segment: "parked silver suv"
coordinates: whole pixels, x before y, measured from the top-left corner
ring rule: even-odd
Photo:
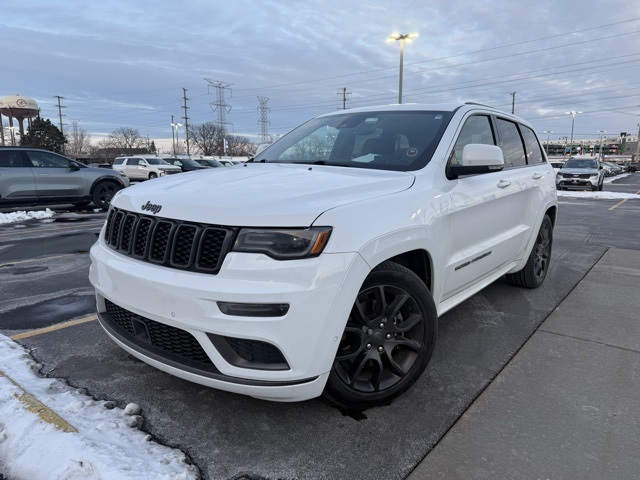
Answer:
[[[595,157],[571,157],[556,174],[556,185],[559,190],[566,189],[589,189],[602,191],[605,173],[601,164]]]
[[[109,169],[88,167],[76,161],[49,151],[25,147],[0,147],[0,206],[19,206],[43,204],[64,204],[87,205],[92,202],[97,208],[107,208],[116,193],[129,185],[129,180],[122,174]]]

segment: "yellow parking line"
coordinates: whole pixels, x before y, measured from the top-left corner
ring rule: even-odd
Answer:
[[[66,328],[89,322],[97,320],[97,315],[93,314],[82,318],[47,327],[34,330],[15,335],[9,338],[17,340],[55,331]]]
[[[0,370],[0,377],[4,377],[22,392],[22,394],[15,393],[16,398],[22,402],[30,412],[35,413],[44,421],[53,425],[64,432],[77,432],[77,429],[47,406],[36,398],[10,377]]]
[[[626,202],[629,199],[624,199],[617,204],[610,208],[609,207],[609,211],[613,210],[617,208]],[[640,191],[639,191],[635,193],[637,194],[635,195],[640,195]]]

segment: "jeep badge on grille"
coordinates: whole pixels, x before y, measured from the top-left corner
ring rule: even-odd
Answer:
[[[156,214],[162,209],[162,205],[157,204],[153,204],[148,201],[147,202],[147,203],[141,206],[141,209],[144,210],[150,211],[151,213]]]

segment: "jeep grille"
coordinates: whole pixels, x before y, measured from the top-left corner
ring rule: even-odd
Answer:
[[[124,255],[142,261],[177,269],[213,274],[218,272],[235,236],[236,229],[228,227],[186,222],[158,217],[143,215],[111,207],[108,214],[105,232],[106,243],[114,250]]]

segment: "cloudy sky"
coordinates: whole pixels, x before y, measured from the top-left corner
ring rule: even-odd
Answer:
[[[346,88],[347,108],[398,102],[399,42],[385,42],[390,33],[419,33],[419,37],[404,49],[403,103],[481,102],[511,111],[515,91],[515,112],[533,123],[543,140],[571,135],[571,111],[581,111],[575,118],[574,139],[597,138],[600,129],[615,137],[622,131],[637,135],[640,116],[640,10],[627,0],[509,0],[482,0],[453,2],[449,0],[362,1],[326,0],[190,0],[185,2],[158,0],[23,0],[0,10],[0,47],[1,55],[0,98],[18,93],[37,100],[43,116],[58,124],[57,95],[62,96],[65,131],[74,121],[97,140],[119,127],[133,127],[160,144],[171,145],[171,116],[184,125],[183,88],[186,92],[190,125],[219,120],[219,103],[226,103],[225,118],[230,130],[256,141],[261,131],[259,97],[265,102],[269,134],[284,133],[312,116],[342,108],[342,91]],[[227,86],[221,99],[214,84]]]

